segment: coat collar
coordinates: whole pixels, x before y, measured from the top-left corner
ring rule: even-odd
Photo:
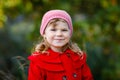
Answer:
[[[69,49],[68,49],[63,53],[59,53],[54,51],[50,49],[48,49],[48,51],[46,53],[42,54],[38,52],[36,52],[32,53],[37,55],[32,55],[28,57],[28,59],[36,64],[40,67],[50,71],[64,71],[63,64],[62,66],[63,61],[62,63],[63,60],[61,60],[61,57],[66,55],[72,59],[73,60],[73,64],[72,62],[73,66],[75,66],[75,68],[79,68],[84,64],[86,60],[86,56],[84,54],[84,58],[81,60],[79,55],[75,53]],[[65,58],[64,60],[66,60]]]

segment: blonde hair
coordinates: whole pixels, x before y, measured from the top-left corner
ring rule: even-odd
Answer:
[[[40,40],[42,41],[35,45],[35,47],[33,49],[33,51],[40,52],[40,54],[42,54],[46,53],[46,52],[50,47],[47,41],[43,39],[44,40]],[[78,43],[75,43],[71,41],[68,41],[70,42],[66,44],[63,49],[63,53],[66,49],[69,49],[76,53],[80,55],[83,55],[83,53],[77,44]]]

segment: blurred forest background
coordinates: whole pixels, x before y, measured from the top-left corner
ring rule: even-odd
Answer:
[[[43,15],[46,11],[53,9],[63,9],[67,11],[71,16],[73,21],[74,31],[72,39],[75,42],[81,47],[81,49],[87,52],[87,62],[90,67],[93,74],[95,80],[120,80],[120,0],[0,0],[0,80],[27,80],[27,72],[29,61],[28,63],[27,56],[31,54],[31,50],[34,44],[39,38],[40,37],[39,30],[40,23]]]

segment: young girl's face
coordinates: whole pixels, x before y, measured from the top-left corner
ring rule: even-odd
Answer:
[[[69,41],[71,37],[70,34],[70,30],[67,23],[64,21],[60,19],[61,20],[55,20],[57,21],[54,20],[50,21],[47,26],[45,30],[44,36],[46,39],[51,48],[61,48],[66,45]]]

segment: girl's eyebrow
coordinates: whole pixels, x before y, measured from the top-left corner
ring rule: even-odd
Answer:
[[[57,25],[57,23],[55,22],[50,22],[48,25],[48,26],[51,25],[55,28]]]

